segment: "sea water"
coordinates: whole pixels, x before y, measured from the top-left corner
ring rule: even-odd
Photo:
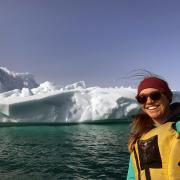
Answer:
[[[114,123],[116,124],[88,124],[49,126],[34,126],[36,125],[25,126],[0,127],[0,180],[13,179],[11,180],[22,179],[26,180],[31,179],[43,180],[47,179],[52,180],[60,179],[65,180],[83,180],[87,179],[92,180],[114,180],[118,179],[121,180],[126,179],[127,170],[128,168],[129,154],[127,148],[128,133],[129,129],[129,124]]]

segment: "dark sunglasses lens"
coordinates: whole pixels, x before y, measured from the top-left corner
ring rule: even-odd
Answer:
[[[136,97],[136,98],[138,102],[138,103],[143,104],[147,101],[147,97],[144,95],[140,95]]]
[[[149,95],[151,99],[155,101],[160,99],[161,97],[161,92],[156,92],[152,93]]]

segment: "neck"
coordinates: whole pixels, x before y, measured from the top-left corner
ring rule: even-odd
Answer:
[[[155,126],[157,127],[165,123],[166,122],[166,118],[163,120],[157,120],[153,119],[154,125]]]

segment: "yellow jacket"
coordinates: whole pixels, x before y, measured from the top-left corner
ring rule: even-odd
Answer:
[[[139,180],[180,180],[180,134],[171,126],[173,126],[173,122],[168,122],[164,124],[151,130],[147,133],[142,136],[137,142],[135,146],[135,149],[131,156],[133,164],[136,179]]]

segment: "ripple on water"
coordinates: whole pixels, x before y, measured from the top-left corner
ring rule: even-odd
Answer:
[[[1,140],[0,149],[0,178],[7,179],[39,179],[37,180],[46,179],[106,179],[110,180],[117,179],[125,179],[127,171],[129,155],[127,151],[127,141],[128,125],[121,124],[115,125],[87,125],[65,126],[44,126],[8,127],[0,129],[0,142]]]

